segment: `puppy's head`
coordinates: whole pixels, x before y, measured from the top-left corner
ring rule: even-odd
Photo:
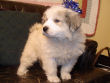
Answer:
[[[67,38],[71,40],[72,36],[72,33],[76,31],[80,26],[81,22],[80,21],[80,16],[78,15],[79,14],[69,9],[65,8],[61,6],[54,6],[50,8],[45,11],[43,17],[42,16],[43,30],[43,34],[49,37],[53,37],[60,38],[62,39]]]

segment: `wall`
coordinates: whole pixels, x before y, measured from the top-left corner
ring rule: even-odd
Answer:
[[[95,36],[90,39],[93,39],[97,41],[99,46],[98,45],[98,50],[99,50],[104,47],[107,46],[109,46],[110,48],[110,0],[100,0],[101,4],[100,2],[100,10],[98,22],[97,29]],[[107,52],[105,52],[103,53],[107,55]]]

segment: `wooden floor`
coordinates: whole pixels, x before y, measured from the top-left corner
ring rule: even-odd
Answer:
[[[49,83],[47,80],[43,70],[42,69],[39,65],[37,66],[36,66],[30,69],[30,70],[26,77],[22,78],[18,77],[16,74],[17,68],[19,67],[13,67],[9,66],[11,67],[6,67],[0,66],[0,83]],[[73,73],[72,71],[72,79],[68,81],[63,81],[60,83],[110,83],[110,73],[100,70],[102,69],[96,68],[95,69],[89,72],[83,73],[82,74],[77,72],[75,72]]]

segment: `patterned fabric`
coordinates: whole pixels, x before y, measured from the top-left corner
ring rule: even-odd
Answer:
[[[82,8],[83,13],[81,17],[82,17],[83,24],[82,25],[84,32],[88,35],[86,36],[91,36],[95,35],[97,25],[98,19],[99,10],[100,6],[100,0],[83,0],[82,6],[83,10]],[[86,3],[87,3],[87,4],[86,5]]]

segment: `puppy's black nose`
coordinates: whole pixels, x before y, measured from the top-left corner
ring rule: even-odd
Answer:
[[[48,28],[47,26],[44,26],[43,29],[44,32],[47,32]]]

